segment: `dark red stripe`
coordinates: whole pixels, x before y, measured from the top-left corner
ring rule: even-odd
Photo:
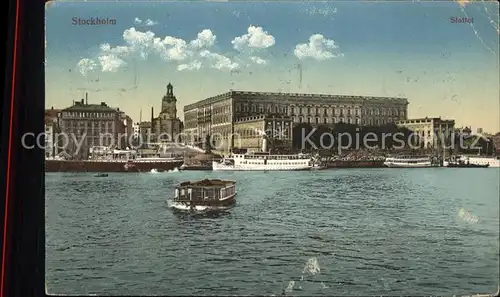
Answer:
[[[5,277],[7,254],[7,247],[9,224],[8,225],[9,213],[10,187],[11,179],[11,165],[13,137],[14,111],[14,107],[16,91],[17,60],[18,48],[19,20],[20,0],[15,1],[16,8],[15,17],[14,37],[13,44],[12,77],[11,88],[10,109],[9,132],[7,156],[6,177],[5,205],[4,218],[3,238],[2,261],[0,287],[0,296],[5,296],[4,292],[5,290]]]

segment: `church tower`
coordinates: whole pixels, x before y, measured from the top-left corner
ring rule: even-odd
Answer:
[[[167,93],[163,96],[162,100],[162,104],[161,113],[165,116],[162,118],[167,119],[176,119],[177,117],[177,111],[176,106],[177,100],[173,92],[173,87],[171,83],[170,82],[167,86]]]

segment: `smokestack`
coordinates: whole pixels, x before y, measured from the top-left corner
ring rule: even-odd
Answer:
[[[151,124],[153,122],[154,116],[154,107],[151,107]]]
[[[85,104],[88,105],[88,94],[86,91],[85,96]]]

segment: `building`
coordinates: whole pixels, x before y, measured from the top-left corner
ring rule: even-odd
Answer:
[[[144,121],[139,123],[139,133],[143,142],[151,142],[152,140],[152,123],[147,121]]]
[[[132,124],[132,132],[134,136],[138,136],[140,133],[140,123],[134,123],[136,124]]]
[[[452,138],[455,131],[455,120],[444,120],[439,117],[437,118],[427,118],[401,120],[396,122],[396,126],[405,127],[410,130],[414,132],[414,134],[419,136],[419,139],[425,148],[435,148],[440,145],[445,145],[450,144]]]
[[[292,147],[292,139],[293,125],[292,118],[289,116],[281,114],[265,114],[267,115],[262,115],[239,118],[234,122],[234,148],[243,148],[254,151],[268,151],[269,148],[279,149],[281,150]],[[213,139],[214,139],[216,143],[221,143],[220,141],[219,135],[214,135]],[[266,143],[270,148],[264,146],[264,139],[267,139]]]
[[[58,132],[59,127],[58,118],[58,113],[61,111],[52,107],[49,109],[45,110],[45,123],[44,128],[45,144],[45,158],[51,158],[55,157],[55,147],[57,143],[56,140]]]
[[[185,143],[197,144],[208,134],[216,134],[221,136],[217,141],[217,147],[224,147],[226,152],[236,147],[234,143],[235,123],[239,123],[253,117],[278,114],[290,117],[292,125],[302,123],[334,125],[341,122],[362,125],[380,125],[406,119],[408,102],[405,98],[397,98],[313,94],[280,93],[232,91],[191,104],[184,107],[184,135],[187,139]]]
[[[120,149],[124,149],[130,146],[133,138],[133,122],[130,116],[126,115],[126,113],[122,111],[121,112],[119,108],[116,108],[117,113],[118,111],[119,122],[117,125],[117,129],[119,134],[120,140],[119,138],[118,146]]]
[[[88,98],[86,93],[86,99],[74,102],[72,106],[61,110],[59,114],[59,124],[61,132],[63,132],[66,152],[78,159],[88,159],[89,147],[97,146],[116,147],[118,141],[119,135],[123,130],[122,126],[123,124],[120,111],[110,107],[104,102],[97,104],[88,104]]]
[[[457,128],[455,129],[455,133],[460,135],[464,135],[468,136],[472,134],[472,130],[468,127],[467,126],[465,127]]]
[[[167,93],[163,96],[161,106],[161,110],[158,117],[154,117],[154,111],[152,107],[151,129],[156,141],[179,142],[183,142],[179,138],[182,131],[183,125],[181,121],[177,116],[177,99],[173,92],[173,86],[170,82],[167,86]]]
[[[492,137],[493,144],[495,149],[494,151],[496,155],[500,155],[500,132],[496,134]]]

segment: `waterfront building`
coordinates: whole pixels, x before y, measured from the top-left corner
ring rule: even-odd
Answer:
[[[132,132],[134,136],[138,136],[140,133],[140,123],[135,123],[133,124],[132,125]]]
[[[45,150],[45,158],[53,158],[55,155],[55,146],[56,140],[55,142],[56,135],[58,131],[59,126],[58,119],[58,113],[61,111],[52,107],[49,109],[45,110],[44,124]]]
[[[411,119],[396,121],[396,125],[407,128],[415,133],[425,148],[434,148],[438,145],[444,141],[444,144],[449,144],[455,130],[455,120],[444,120],[439,117],[435,118],[427,118]]]
[[[333,125],[339,122],[362,125],[380,125],[406,119],[408,103],[406,98],[395,98],[335,95],[261,92],[230,91],[189,105],[184,106],[184,133],[187,139],[187,143],[196,144],[208,134],[214,133],[221,137],[217,141],[217,146],[229,151],[236,147],[234,141],[235,123],[245,122],[248,118],[278,114],[290,117],[293,126],[302,123],[309,123],[313,125]],[[262,137],[254,135],[254,140],[245,142],[252,147]]]
[[[292,145],[292,130],[293,125],[292,118],[289,116],[281,114],[265,114],[256,116],[244,117],[236,119],[234,123],[234,135],[233,140],[235,148],[244,148],[253,151],[267,151],[266,143],[269,148],[278,149],[291,149]],[[215,135],[214,140],[216,143],[220,143],[219,135]]]
[[[492,139],[495,150],[494,151],[496,155],[500,155],[500,132],[499,132],[493,136]]]
[[[181,121],[177,116],[177,99],[173,91],[173,86],[170,82],[167,86],[167,92],[163,97],[161,103],[161,109],[159,115],[156,117],[154,117],[154,110],[152,106],[151,122],[151,126],[152,132],[155,136],[155,140],[161,142],[167,141],[170,142],[181,142],[182,140],[178,139],[183,127],[183,123]]]
[[[130,116],[129,116],[118,108],[116,108],[116,109],[118,113],[119,120],[118,127],[117,127],[120,134],[119,136],[120,138],[118,145],[121,149],[123,149],[130,146],[131,145],[130,141],[132,140],[133,130],[133,122]]]
[[[72,106],[61,110],[58,115],[60,129],[66,136],[67,145],[65,145],[65,151],[71,155],[79,159],[87,159],[89,148],[96,146],[117,146],[120,133],[124,133],[122,116],[120,111],[110,107],[104,102],[97,104],[89,104],[87,94],[85,99],[74,102]]]
[[[455,133],[460,135],[464,135],[468,136],[472,134],[472,130],[469,127],[465,126],[467,127],[463,127],[457,128],[455,129]]]

